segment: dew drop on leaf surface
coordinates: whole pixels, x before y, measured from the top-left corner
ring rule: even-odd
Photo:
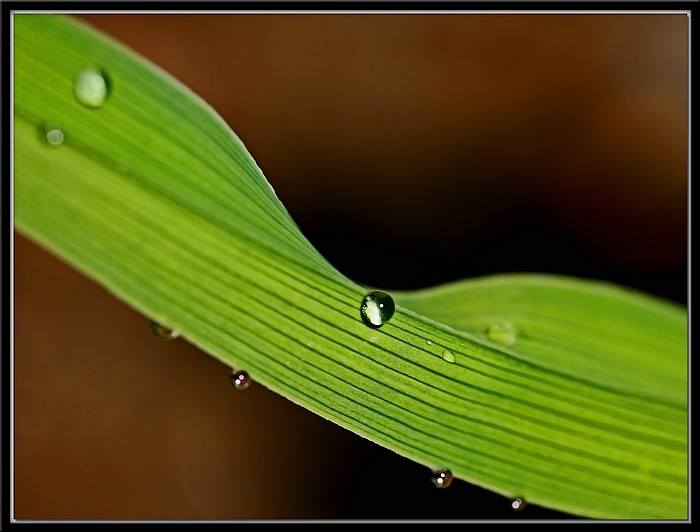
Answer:
[[[517,338],[517,332],[513,324],[509,322],[498,322],[490,325],[487,329],[486,334],[489,340],[504,346],[510,346],[514,344]]]
[[[447,469],[436,469],[432,471],[431,481],[435,487],[440,489],[449,487],[451,485],[453,478],[452,473]]]
[[[152,320],[150,327],[153,334],[157,337],[163,340],[173,340],[179,337],[179,333],[172,329],[168,327],[162,325]]]
[[[516,511],[520,511],[524,509],[526,505],[526,503],[524,499],[520,498],[516,498],[511,501],[511,508]]]
[[[234,370],[231,374],[231,383],[233,387],[237,390],[243,390],[249,387],[251,380],[247,372],[240,370]]]
[[[44,129],[45,140],[48,144],[52,146],[58,146],[64,143],[64,134],[58,125],[51,123],[47,123]]]
[[[385,292],[377,291],[371,291],[364,298],[361,305],[361,316],[365,324],[373,328],[379,328],[391,319],[395,310],[395,305],[391,296]]]
[[[104,71],[98,68],[92,66],[83,69],[79,72],[74,81],[74,92],[77,99],[80,103],[87,107],[94,108],[99,108],[103,106],[107,99],[111,91],[111,83],[108,77]]]
[[[445,349],[442,354],[442,358],[446,361],[450,363],[454,363],[455,361],[455,355],[451,352],[449,350]]]

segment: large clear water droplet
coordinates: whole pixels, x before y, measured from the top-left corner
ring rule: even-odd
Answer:
[[[111,92],[111,83],[109,78],[103,70],[96,67],[90,66],[80,71],[74,81],[74,93],[78,101],[85,106],[92,108],[99,108],[103,106]]]
[[[64,141],[64,133],[57,124],[53,123],[48,123],[44,128],[44,136],[47,143],[52,146],[60,146]]]
[[[361,304],[361,316],[366,325],[373,328],[379,328],[392,318],[395,310],[395,305],[391,296],[385,292],[379,291],[372,291],[365,296]]]
[[[173,340],[179,337],[179,333],[171,328],[162,325],[154,321],[152,321],[150,325],[151,330],[154,335],[161,339],[166,341]]]
[[[244,390],[250,386],[251,380],[247,372],[240,370],[234,370],[231,374],[231,383],[234,388],[238,390]]]
[[[524,509],[527,504],[523,498],[516,498],[511,501],[511,508],[516,511],[520,511]]]
[[[453,478],[451,471],[443,468],[444,469],[436,469],[432,471],[431,481],[435,487],[440,489],[449,487],[451,485]]]
[[[486,334],[489,340],[493,342],[507,347],[513,345],[517,339],[517,332],[515,326],[509,322],[499,322],[490,325],[487,329]]]

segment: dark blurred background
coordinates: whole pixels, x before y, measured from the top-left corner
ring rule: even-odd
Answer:
[[[610,280],[686,304],[687,262],[688,17],[684,14],[488,15],[484,14],[108,15],[80,16],[153,61],[208,101],[244,142],[302,231],[337,268],[360,283],[390,289],[409,289],[498,272],[536,271]],[[432,487],[429,470],[332,424],[255,384],[239,393],[228,384],[228,368],[183,341],[161,342],[149,333],[148,320],[18,234],[15,241],[15,517],[22,519],[542,519],[572,517],[531,505],[515,513],[504,498],[461,481],[442,491]]]

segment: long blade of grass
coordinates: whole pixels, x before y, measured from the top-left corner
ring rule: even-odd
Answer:
[[[380,329],[368,328],[360,318],[359,304],[368,290],[340,274],[305,239],[238,138],[212,109],[165,73],[103,35],[65,16],[23,14],[14,16],[14,204],[16,229],[57,254],[143,314],[180,332],[189,341],[230,366],[246,369],[255,381],[330,420],[426,466],[450,468],[454,476],[512,497],[577,515],[602,518],[687,518],[687,326],[685,309],[653,298],[588,281],[532,276],[508,276],[473,280],[420,292],[395,294],[397,305],[393,318]],[[76,76],[90,66],[108,81],[109,94],[104,104],[89,108],[75,97]],[[505,335],[485,332],[495,323],[511,325]]]

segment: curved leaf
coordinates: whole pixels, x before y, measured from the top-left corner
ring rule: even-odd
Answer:
[[[379,330],[363,324],[359,305],[368,290],[346,278],[324,259],[303,236],[242,144],[213,110],[172,78],[118,44],[68,17],[24,14],[14,16],[14,193],[16,229],[53,251],[145,315],[182,333],[186,339],[228,365],[246,369],[255,381],[332,421],[426,466],[450,468],[454,476],[509,496],[570,513],[599,518],[687,518],[687,477],[686,310],[645,296],[582,280],[524,276],[498,276],[412,293],[395,294],[396,312]],[[76,99],[76,78],[88,67],[102,73],[109,91],[104,105],[88,106]],[[517,336],[507,347],[483,334],[495,322],[512,322]],[[47,131],[62,133],[47,140]]]

